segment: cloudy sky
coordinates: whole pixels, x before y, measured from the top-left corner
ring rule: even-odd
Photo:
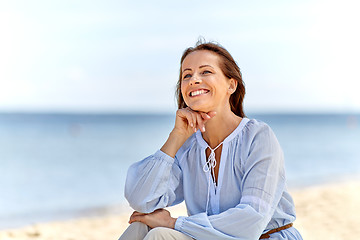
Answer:
[[[0,0],[0,111],[101,112],[170,112],[176,109],[174,90],[178,75],[180,56],[185,48],[194,45],[199,36],[220,43],[228,49],[240,66],[247,89],[245,104],[247,112],[360,112],[360,79],[359,75],[360,57],[359,2],[354,0],[331,1],[319,0],[285,1],[167,1],[163,0],[139,1],[32,0]]]

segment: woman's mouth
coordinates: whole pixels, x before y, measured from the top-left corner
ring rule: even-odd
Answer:
[[[203,89],[198,89],[200,90],[195,90],[190,92],[189,95],[191,97],[193,97],[205,94],[209,92],[209,90]]]

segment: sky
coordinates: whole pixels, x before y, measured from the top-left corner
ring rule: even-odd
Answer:
[[[237,1],[172,1],[158,0],[148,1],[64,0],[40,1],[0,0],[0,112],[172,112],[176,110],[175,89],[179,71],[181,54],[186,48],[194,45],[200,36],[209,41],[216,41],[225,47],[234,57],[241,69],[247,92],[244,103],[246,112],[360,112],[359,75],[360,57],[359,2],[354,0],[331,1],[319,0],[287,1]]]

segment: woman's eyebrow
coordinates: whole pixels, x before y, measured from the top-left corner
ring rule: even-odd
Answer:
[[[182,71],[183,72],[187,70],[190,70],[191,72],[191,68],[187,68]]]
[[[214,68],[210,65],[203,65],[199,66],[199,68],[209,67]],[[185,69],[181,72],[185,72],[187,70],[191,70],[189,71],[193,70],[191,68],[187,68]]]
[[[210,65],[202,65],[198,68],[209,67],[214,68]]]

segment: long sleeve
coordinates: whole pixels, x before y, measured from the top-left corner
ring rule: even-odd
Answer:
[[[149,213],[157,209],[164,208],[168,206],[182,202],[183,201],[182,180],[181,182],[182,175],[177,160],[172,158],[160,150],[158,150],[155,154],[148,157],[141,161],[131,165],[128,171],[125,186],[125,196],[132,208],[140,212]]]
[[[273,215],[283,193],[285,185],[283,155],[277,139],[269,127],[265,124],[260,127],[247,131],[248,136],[242,136],[248,140],[242,143],[241,150],[241,168],[242,176],[240,180],[239,178],[242,195],[238,205],[219,214],[209,216],[205,213],[201,213],[186,217],[179,217],[174,228],[189,235],[196,239],[224,239],[251,240],[258,239],[265,229]],[[250,123],[248,128],[254,127]]]

